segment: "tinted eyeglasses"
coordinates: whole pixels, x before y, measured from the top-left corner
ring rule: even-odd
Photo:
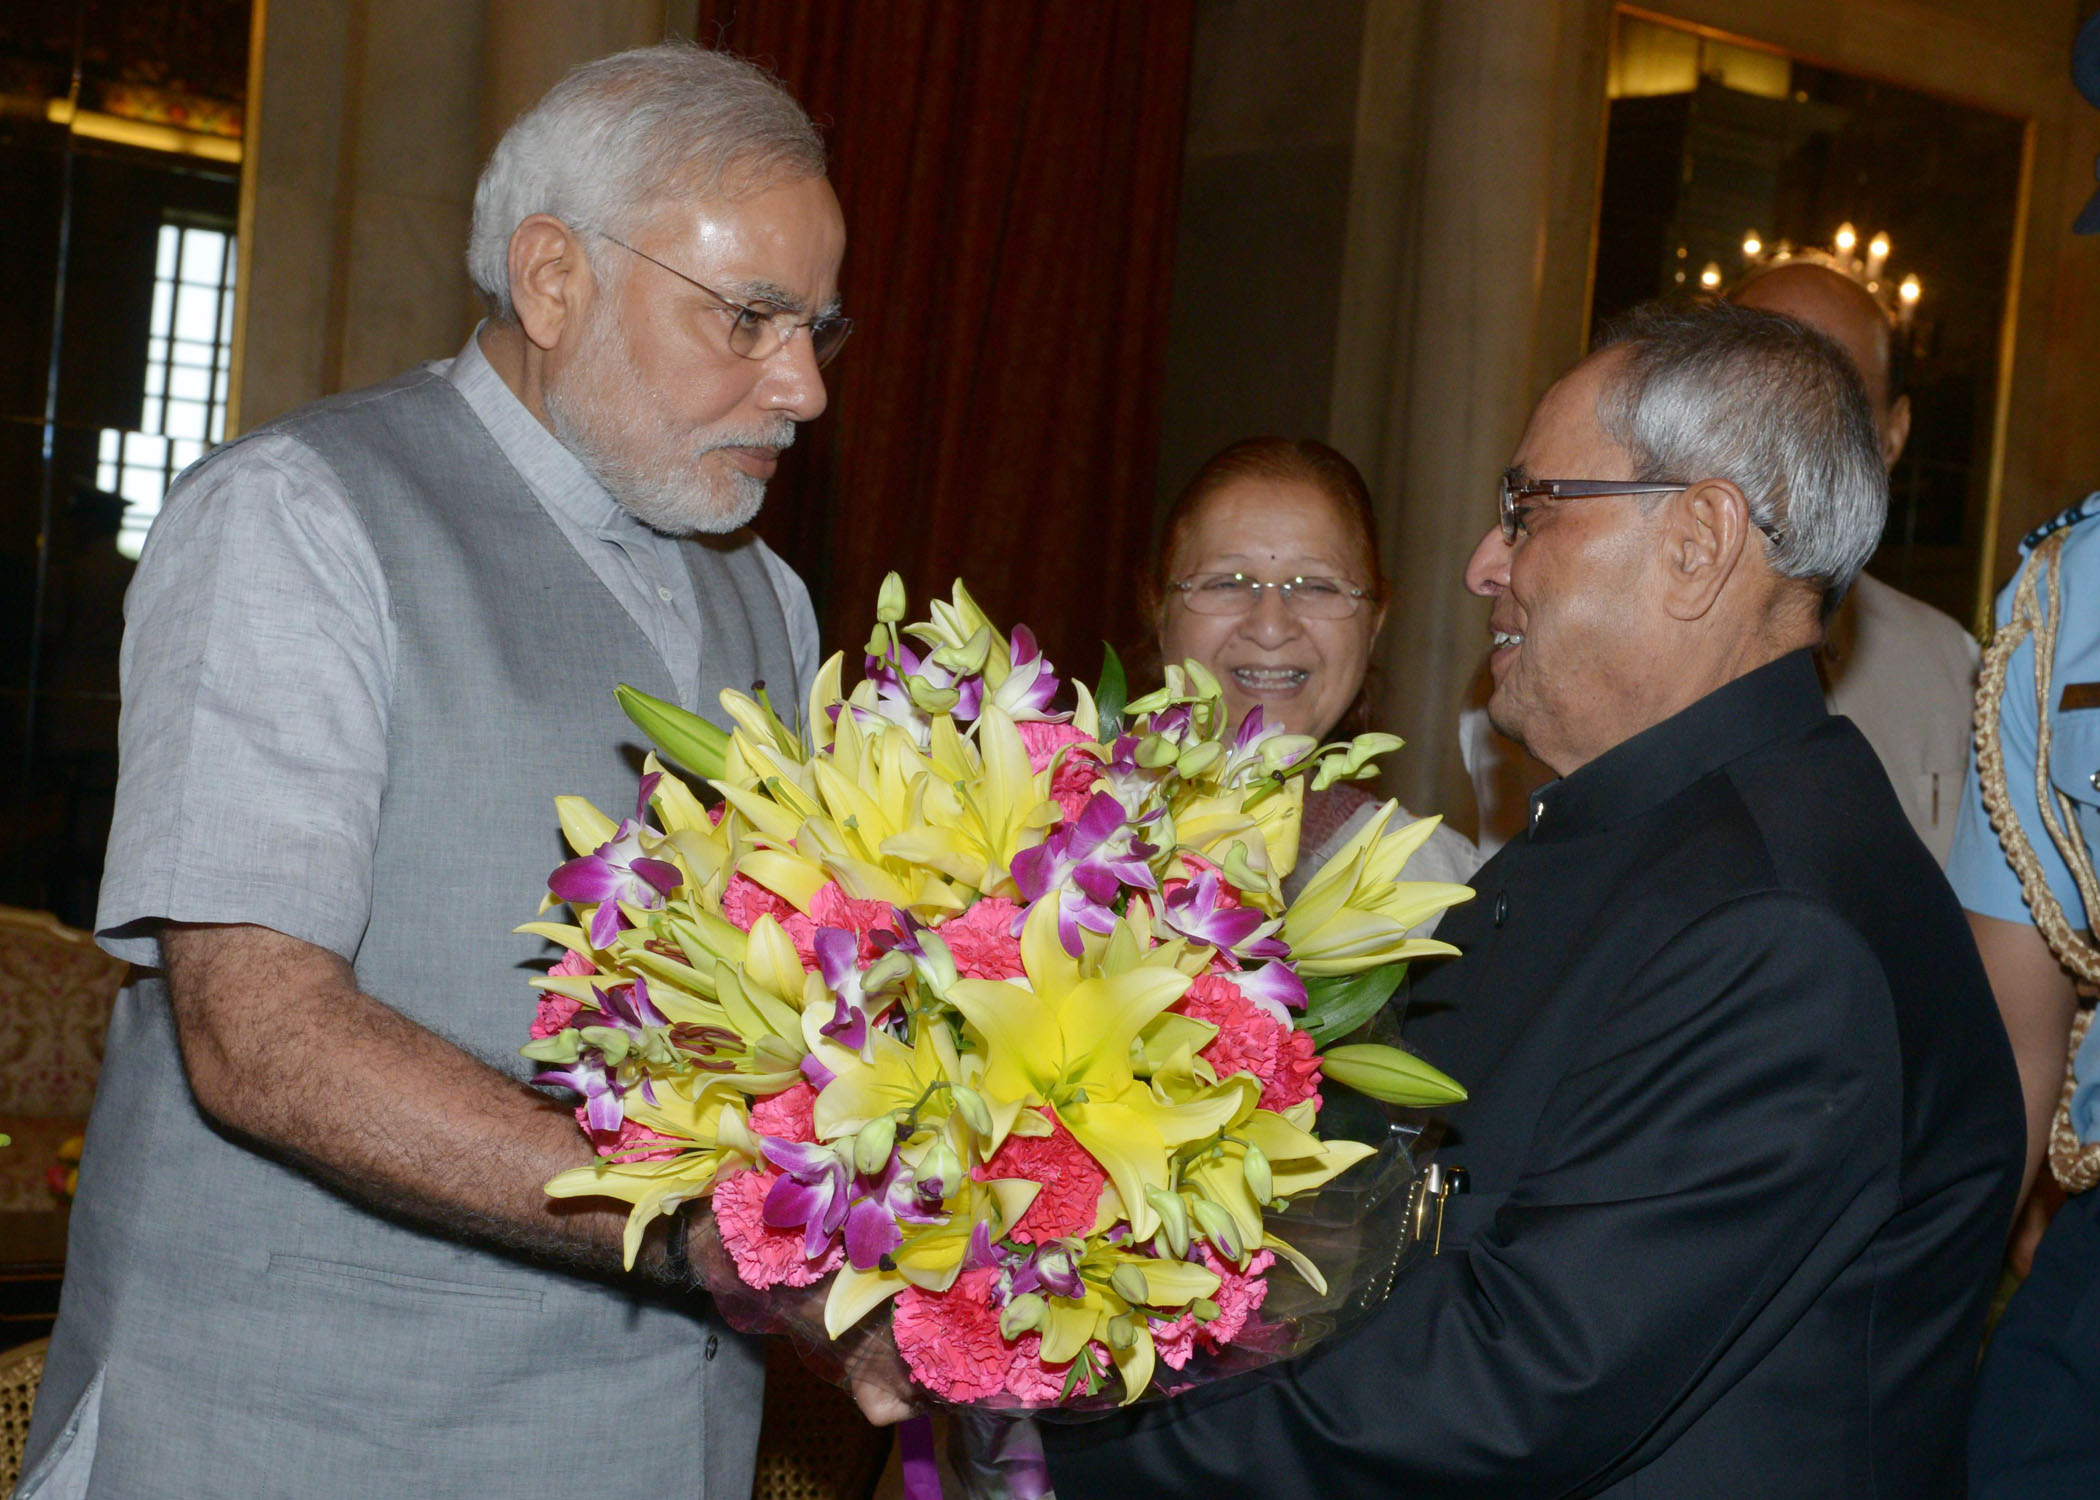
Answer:
[[[1690,484],[1640,481],[1551,480],[1523,478],[1516,469],[1508,469],[1501,476],[1499,491],[1499,524],[1504,540],[1512,544],[1525,529],[1525,517],[1543,501],[1674,493],[1690,488]],[[1784,533],[1776,527],[1753,522],[1775,547],[1783,541]]]

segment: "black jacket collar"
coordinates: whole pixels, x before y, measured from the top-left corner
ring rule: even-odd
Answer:
[[[1829,715],[1809,650],[1801,650],[1777,659],[1726,684],[1671,717],[1622,742],[1568,776],[1534,791],[1527,837],[1534,842],[1554,842],[1598,832],[1655,807],[1713,771],[1774,740],[1803,730]]]

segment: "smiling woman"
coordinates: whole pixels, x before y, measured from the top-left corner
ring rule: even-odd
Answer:
[[[1219,680],[1235,723],[1258,710],[1266,721],[1318,739],[1372,729],[1364,686],[1370,654],[1390,601],[1365,481],[1350,459],[1318,440],[1255,436],[1230,445],[1209,459],[1183,489],[1168,513],[1160,547],[1145,575],[1143,604],[1163,662],[1198,661]],[[1292,894],[1370,818],[1378,802],[1353,784],[1340,783],[1307,797],[1299,865],[1285,887]],[[1440,826],[1409,868],[1412,878],[1463,882],[1482,861],[1470,841]]]

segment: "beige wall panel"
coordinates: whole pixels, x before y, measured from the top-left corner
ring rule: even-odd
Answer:
[[[242,224],[244,288],[238,417],[242,427],[251,427],[330,391],[327,346],[345,82],[343,63],[354,0],[278,0],[265,10],[260,86],[251,105],[251,138],[247,163],[249,220]]]
[[[468,204],[389,193],[360,194],[352,218],[350,258],[351,316],[344,321],[338,388],[351,389],[388,379],[423,360],[450,357],[464,341],[478,314],[461,259],[471,212]]]

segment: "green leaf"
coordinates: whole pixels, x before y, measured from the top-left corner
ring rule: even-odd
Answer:
[[[1399,987],[1409,968],[1404,960],[1354,974],[1317,977],[1307,980],[1307,1006],[1299,1024],[1321,1046],[1354,1032],[1382,1008]]]
[[[726,731],[675,704],[654,697],[621,683],[616,689],[616,696],[623,710],[663,754],[705,780],[720,779],[726,772],[726,757],[730,736]]]
[[[1094,690],[1102,743],[1112,743],[1121,726],[1121,720],[1128,698],[1128,685],[1125,670],[1113,646],[1103,642],[1103,664],[1098,686]]]

